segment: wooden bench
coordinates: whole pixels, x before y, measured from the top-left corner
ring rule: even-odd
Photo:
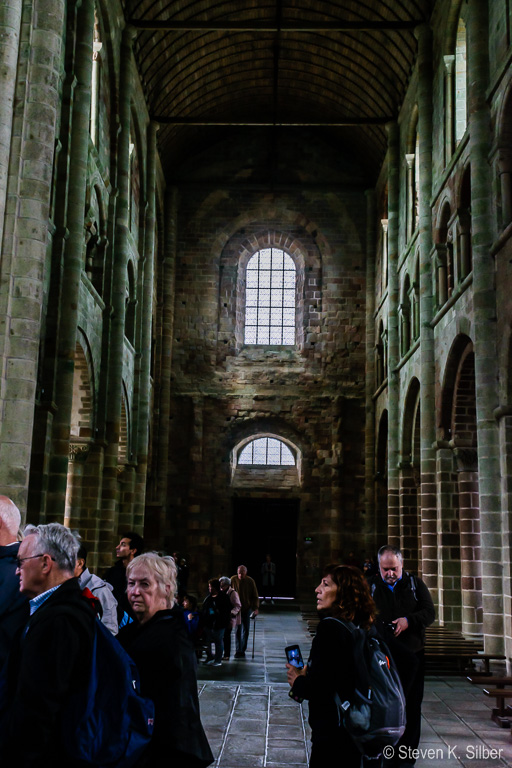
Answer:
[[[501,727],[506,728],[510,728],[512,715],[512,711],[510,706],[505,706],[505,699],[512,699],[512,688],[484,688],[483,693],[487,696],[496,697],[496,707],[491,710],[491,719]],[[512,680],[510,684],[512,685]]]

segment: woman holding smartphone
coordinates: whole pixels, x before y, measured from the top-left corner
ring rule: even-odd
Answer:
[[[317,600],[317,610],[321,618],[312,645],[307,665],[301,670],[290,664],[286,664],[288,681],[291,687],[290,695],[297,700],[309,700],[309,722],[312,734],[312,747],[309,768],[322,768],[333,763],[334,756],[338,755],[343,764],[343,768],[361,768],[362,756],[348,732],[339,725],[339,717],[335,699],[336,692],[343,701],[352,697],[355,687],[355,672],[353,660],[352,639],[349,631],[341,622],[329,620],[329,616],[350,621],[362,628],[369,629],[375,621],[376,609],[366,581],[358,568],[352,566],[330,565],[325,568],[323,577],[315,592]]]

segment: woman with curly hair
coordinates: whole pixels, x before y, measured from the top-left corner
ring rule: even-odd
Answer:
[[[336,692],[343,702],[353,696],[356,685],[351,633],[340,621],[328,620],[332,617],[343,619],[367,630],[371,628],[375,620],[376,608],[364,576],[357,567],[342,565],[330,565],[325,568],[323,577],[315,592],[317,600],[317,610],[321,618],[311,648],[308,664],[301,671],[287,663],[287,677],[291,687],[290,696],[298,701],[305,699],[309,701],[309,719],[312,747],[309,768],[322,768],[334,764],[337,755],[343,768],[361,768],[362,756],[348,732],[339,725],[339,717],[335,699]]]

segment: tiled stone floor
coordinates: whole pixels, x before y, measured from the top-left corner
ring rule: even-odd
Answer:
[[[201,715],[215,758],[214,768],[287,768],[291,766],[307,767],[310,734],[307,722],[307,702],[300,706],[288,697],[284,652],[285,645],[299,642],[305,659],[309,653],[310,641],[299,613],[268,606],[256,619],[254,653],[252,660],[252,634],[246,658],[223,663],[222,667],[214,668],[199,664],[199,683]],[[441,677],[429,676],[426,680],[423,714],[421,753],[416,762],[417,768],[500,768],[512,765],[512,743],[509,730],[500,728],[490,720],[490,710],[493,702],[484,697],[480,688],[457,676]]]

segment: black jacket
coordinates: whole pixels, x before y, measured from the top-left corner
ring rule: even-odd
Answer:
[[[78,764],[65,756],[60,731],[60,720],[70,695],[78,686],[86,686],[90,669],[95,617],[94,612],[83,598],[76,578],[71,578],[60,585],[29,619],[27,626],[20,631],[13,644],[7,665],[7,711],[3,713],[3,743],[0,742],[0,755],[6,756],[5,765],[12,765],[18,768],[33,768],[48,764],[55,768]]]
[[[0,672],[3,667],[8,655],[12,641],[17,631],[26,624],[29,616],[29,606],[28,599],[19,590],[20,583],[19,577],[16,573],[19,542],[8,546],[0,546]]]
[[[335,739],[339,730],[338,724],[339,718],[334,696],[337,692],[342,702],[352,697],[355,689],[355,670],[353,660],[353,651],[352,638],[349,630],[337,621],[325,618],[320,621],[312,644],[306,674],[297,677],[292,688],[293,695],[309,701],[309,723],[311,727],[313,743],[320,741],[325,742]]]
[[[425,628],[435,620],[435,609],[428,589],[421,579],[404,571],[402,578],[391,591],[379,574],[370,580],[370,590],[378,609],[377,626],[378,630],[390,645],[392,654],[393,652],[390,641],[390,632],[387,625],[393,620],[404,616],[408,621],[408,629],[402,632],[394,641],[399,644],[416,653],[424,648],[425,640]],[[414,590],[412,583],[414,578]]]
[[[231,601],[226,592],[221,591],[215,597],[209,593],[202,604],[200,625],[207,629],[220,630],[231,626]]]
[[[113,594],[117,601],[117,612],[118,624],[122,622],[125,611],[135,622],[136,617],[128,600],[126,592],[127,586],[126,569],[122,560],[119,560],[103,574],[103,579],[113,586]]]
[[[181,608],[176,605],[170,610],[159,611],[145,624],[134,623],[126,626],[120,630],[118,638],[139,669],[142,695],[153,700],[155,707],[155,723],[153,737],[148,751],[142,759],[141,764],[150,768],[179,768],[183,765],[192,768],[206,767],[214,761],[200,718],[197,685],[197,660]]]

